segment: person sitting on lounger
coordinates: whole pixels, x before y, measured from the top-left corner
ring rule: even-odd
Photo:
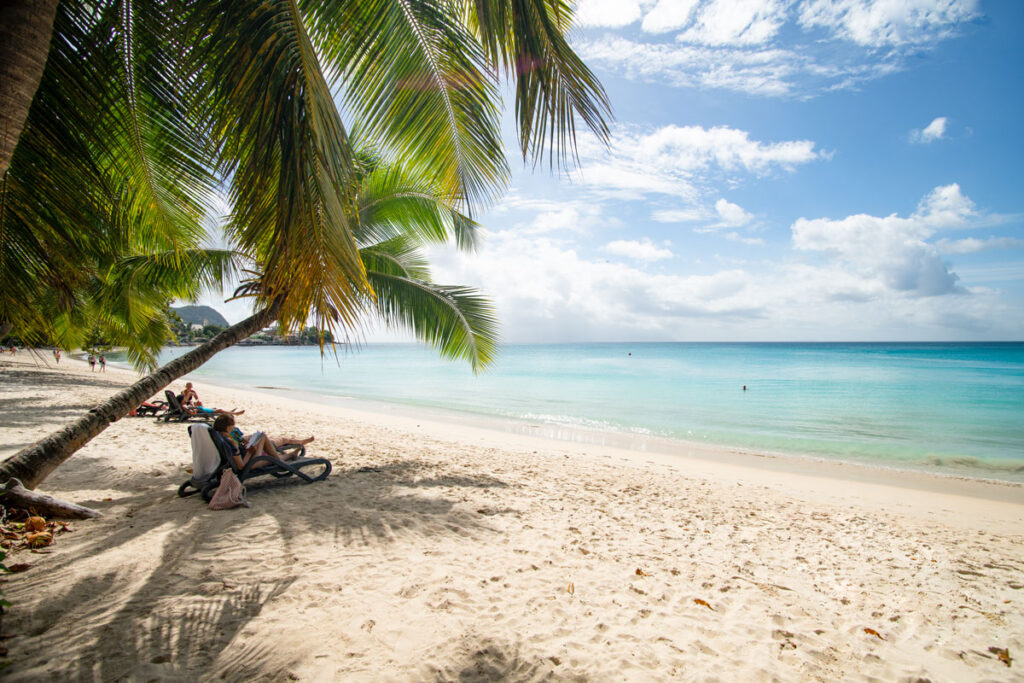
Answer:
[[[191,382],[187,382],[184,391],[180,394],[177,395],[179,403],[184,407],[195,405],[196,406],[202,406],[202,402],[198,398],[197,392],[195,391]]]
[[[290,460],[296,457],[295,453],[284,452],[277,449],[289,445],[306,445],[314,440],[313,436],[303,439],[299,439],[287,437],[274,439],[259,430],[247,436],[243,434],[235,425],[234,415],[218,415],[214,422],[212,429],[219,433],[235,446],[238,452],[234,457],[236,467],[241,469],[254,457],[265,454],[284,460]]]

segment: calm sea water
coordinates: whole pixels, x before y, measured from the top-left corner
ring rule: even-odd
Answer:
[[[696,441],[760,450],[1024,482],[1024,343],[1001,344],[668,343],[505,345],[494,368],[474,377],[467,364],[442,361],[428,349],[413,345],[371,345],[321,361],[318,349],[306,347],[238,347],[223,351],[192,376],[247,387],[281,387],[319,394],[441,409],[541,424]],[[164,359],[183,353],[183,349],[168,349]]]

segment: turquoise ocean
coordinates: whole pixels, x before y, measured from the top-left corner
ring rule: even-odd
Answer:
[[[476,376],[465,362],[446,362],[424,346],[397,344],[366,345],[322,358],[316,347],[236,347],[223,351],[190,376],[218,384],[271,391],[285,390],[332,402],[350,399],[437,411],[464,418],[469,415],[593,435],[624,435],[716,444],[736,448],[966,476],[1024,482],[1024,343],[594,343],[503,346],[495,366]],[[172,348],[162,354],[165,361],[188,350]]]

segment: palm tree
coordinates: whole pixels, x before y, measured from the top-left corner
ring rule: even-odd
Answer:
[[[299,329],[311,320],[318,329],[356,329],[368,302],[394,300],[374,295],[374,286],[426,306],[428,290],[416,289],[417,271],[367,270],[358,242],[361,227],[357,188],[365,174],[335,102],[336,94],[346,112],[366,122],[363,135],[389,159],[400,159],[408,174],[423,179],[452,211],[471,213],[496,198],[509,174],[499,141],[499,74],[508,73],[515,81],[519,140],[523,158],[560,164],[574,153],[575,116],[606,139],[608,107],[602,87],[564,40],[572,15],[563,0],[337,0],[330,2],[270,0],[218,4],[117,0],[86,4],[69,0],[58,7],[50,56],[0,195],[0,261],[5,279],[19,261],[10,244],[34,257],[19,276],[25,287],[65,294],[55,300],[70,317],[80,283],[75,244],[97,245],[123,231],[173,258],[196,246],[213,195],[224,187],[232,210],[226,230],[235,249],[251,261],[260,276],[242,292],[253,297],[256,314],[111,398],[71,425],[0,464],[0,476],[21,476],[33,487],[74,451],[138,403],[225,348],[276,320],[287,330]],[[425,321],[400,312],[409,306],[378,311],[415,327],[444,349],[459,349],[478,337],[446,337]],[[0,297],[0,322],[32,318],[4,289]],[[402,254],[401,243],[376,243],[379,257]],[[456,289],[446,291],[450,308],[466,298]],[[26,180],[38,169],[46,195]]]
[[[359,188],[354,194],[358,219],[353,234],[359,246],[359,256],[375,294],[363,296],[356,303],[362,316],[373,315],[393,327],[404,328],[448,358],[468,360],[475,372],[493,361],[497,346],[497,322],[491,302],[471,288],[433,284],[422,249],[425,245],[452,242],[465,251],[476,248],[479,225],[447,204],[439,195],[436,181],[372,155],[362,155],[357,165]],[[18,478],[28,488],[35,488],[49,473],[108,425],[178,377],[198,367],[217,352],[247,337],[273,321],[285,298],[279,295],[269,306],[119,392],[71,424],[0,463],[0,478]],[[121,280],[125,285],[132,280],[152,281],[152,277],[176,277],[177,270],[141,257],[122,266],[119,271],[132,275]],[[251,271],[256,275],[238,288],[235,296],[261,298],[269,280],[260,271]]]
[[[508,171],[499,141],[497,104],[500,73],[514,77],[521,153],[538,163],[547,143],[551,163],[571,155],[576,114],[601,137],[607,136],[607,103],[601,86],[564,41],[572,14],[563,0],[362,0],[193,3],[176,0],[64,0],[55,16],[49,60],[10,171],[0,178],[0,277],[13,285],[0,290],[0,327],[42,325],[24,292],[59,292],[63,311],[70,314],[81,273],[75,260],[85,242],[102,243],[108,234],[130,224],[157,249],[195,248],[214,191],[227,184],[234,211],[233,231],[241,244],[276,241],[281,265],[304,259],[317,225],[351,231],[340,190],[353,170],[346,130],[334,104],[332,90],[350,112],[368,122],[366,136],[403,160],[434,173],[447,195],[470,210],[491,200],[503,187]],[[367,288],[353,242],[335,242],[337,254],[320,287],[331,305],[313,313],[325,324],[328,310],[344,319],[350,312],[346,301]],[[27,18],[7,7],[3,30],[36,42],[0,41],[0,72],[27,52],[38,53],[50,43],[44,30],[31,31]],[[281,310],[286,325],[305,320],[309,292]],[[0,132],[20,127],[4,119],[19,107],[0,108]],[[270,277],[289,268],[271,268]]]
[[[58,0],[25,0],[21,2],[0,2],[0,82],[5,84],[0,90],[0,178],[5,174],[20,136],[46,62]]]

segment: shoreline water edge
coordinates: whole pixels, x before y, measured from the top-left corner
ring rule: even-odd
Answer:
[[[810,463],[821,461],[899,472],[909,471],[953,477],[1024,483],[1024,424],[1019,421],[1019,407],[1024,404],[1024,344],[982,344],[619,345],[511,346],[496,372],[473,378],[466,368],[434,359],[426,349],[403,345],[379,346],[321,361],[318,350],[230,349],[191,375],[192,379],[293,395],[310,401],[362,406],[363,411],[419,415],[450,422],[470,422],[501,431],[667,454],[710,450]],[[751,386],[738,395],[744,375]],[[821,367],[833,361],[839,368]]]
[[[276,435],[316,436],[309,453],[330,459],[335,470],[325,482],[251,484],[248,507],[216,512],[175,492],[192,465],[186,425],[131,417],[117,421],[51,474],[43,491],[102,511],[102,518],[74,523],[43,555],[15,549],[7,561],[31,565],[8,579],[3,592],[14,606],[3,619],[11,661],[5,679],[190,680],[702,680],[711,675],[724,680],[1016,680],[996,652],[1024,650],[1024,613],[1019,607],[1024,567],[1024,503],[1019,485],[754,456],[695,443],[688,453],[666,454],[519,434],[398,411],[366,412],[364,404],[311,402],[284,391],[253,391],[192,378],[204,404],[245,410],[239,426]],[[134,373],[112,367],[102,374],[73,359],[55,366],[24,356],[1,360],[0,442],[5,455],[52,431],[134,379]]]

